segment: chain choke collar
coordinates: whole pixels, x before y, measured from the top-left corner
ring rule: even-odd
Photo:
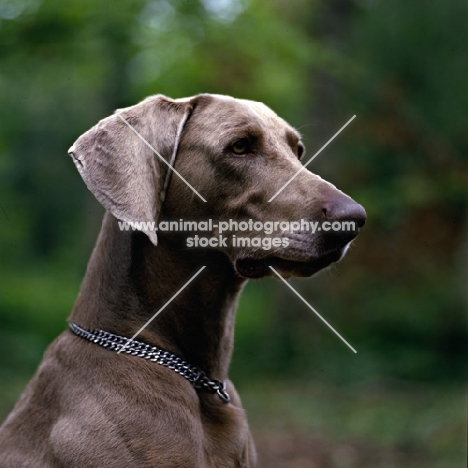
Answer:
[[[168,368],[179,374],[186,379],[198,390],[204,390],[217,395],[225,403],[230,403],[230,397],[226,390],[226,381],[212,380],[201,370],[196,367],[191,365],[178,356],[172,353],[151,345],[107,332],[103,330],[87,330],[70,321],[69,326],[70,330],[76,335],[102,347],[115,351],[146,359]]]

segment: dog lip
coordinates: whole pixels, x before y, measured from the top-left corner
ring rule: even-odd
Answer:
[[[332,231],[323,236],[320,241],[321,249],[325,251],[319,256],[323,256],[334,251],[344,251],[349,243],[354,240],[359,233],[360,229],[359,228],[354,231],[350,231],[343,233],[335,233]],[[310,249],[315,247],[316,238],[310,236],[310,234],[300,232],[302,233],[292,233],[282,236],[289,240],[289,250],[294,249],[306,256],[307,256]]]
[[[279,273],[284,272],[289,276],[310,276],[327,267],[331,264],[340,260],[343,255],[343,249],[337,249],[312,259],[308,259],[305,261],[300,259],[284,258],[277,256],[268,257],[261,259],[257,259],[249,257],[237,260],[235,263],[235,269],[240,276],[250,279],[257,279],[267,276],[271,276],[274,274],[269,267],[273,267],[275,270],[279,270]]]
[[[244,278],[253,279],[257,279],[268,275],[270,271],[268,264],[269,263],[267,259],[262,259],[244,258],[236,261],[235,264],[235,268],[238,274]]]

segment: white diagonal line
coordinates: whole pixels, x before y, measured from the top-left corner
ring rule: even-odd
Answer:
[[[174,171],[179,177],[202,201],[207,202],[200,194],[181,174],[165,160],[155,148],[130,124],[119,114],[116,114],[148,147],[168,166],[170,170]]]
[[[318,316],[336,335],[355,353],[357,353],[357,351],[338,333],[310,304],[291,286],[272,266],[268,266],[288,287]]]
[[[139,329],[127,342],[117,353],[121,353],[135,338],[138,335],[161,313],[187,286],[200,274],[202,270],[206,268],[204,265],[195,275],[193,275],[191,279],[171,297],[167,303],[162,307],[146,322],[144,326]]]
[[[351,119],[334,134],[310,159],[307,163],[303,165],[299,171],[280,188],[267,202],[271,202],[275,198],[305,169],[312,160],[322,152],[322,150],[326,148],[338,135],[340,133],[356,118],[355,114]]]

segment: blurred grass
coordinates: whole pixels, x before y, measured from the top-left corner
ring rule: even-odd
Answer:
[[[239,388],[255,438],[260,441],[260,450],[268,439],[286,442],[281,437],[285,434],[298,438],[304,444],[318,444],[317,457],[323,465],[304,464],[300,466],[340,467],[433,468],[463,467],[466,462],[466,393],[461,387],[446,385],[436,387],[397,381],[377,384],[367,382],[339,387],[326,382],[314,381],[285,382],[267,381],[244,383]],[[291,467],[295,458],[314,462],[314,456],[310,454],[286,453],[277,448],[278,454],[288,457],[288,464],[278,466]],[[276,450],[267,443],[268,451],[263,457],[268,457]],[[348,447],[342,458],[339,454],[342,447]],[[300,451],[301,443],[293,450]]]

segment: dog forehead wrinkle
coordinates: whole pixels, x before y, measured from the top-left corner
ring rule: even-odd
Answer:
[[[203,118],[197,119],[197,130],[202,130],[205,135],[217,136],[211,141],[218,146],[229,144],[231,139],[247,137],[251,136],[262,139],[266,151],[283,154],[287,147],[294,148],[300,139],[299,133],[267,106],[258,102],[221,96],[215,96],[203,110]]]
[[[183,137],[184,143],[190,143],[192,146],[196,141],[199,145],[202,138],[204,145],[216,147],[231,143],[237,137],[242,138],[251,135],[258,135],[264,132],[264,126],[257,116],[247,108],[241,106],[234,100],[226,105],[222,103],[214,101],[210,102],[208,106],[201,108],[196,108],[192,117],[189,121],[184,132]]]

